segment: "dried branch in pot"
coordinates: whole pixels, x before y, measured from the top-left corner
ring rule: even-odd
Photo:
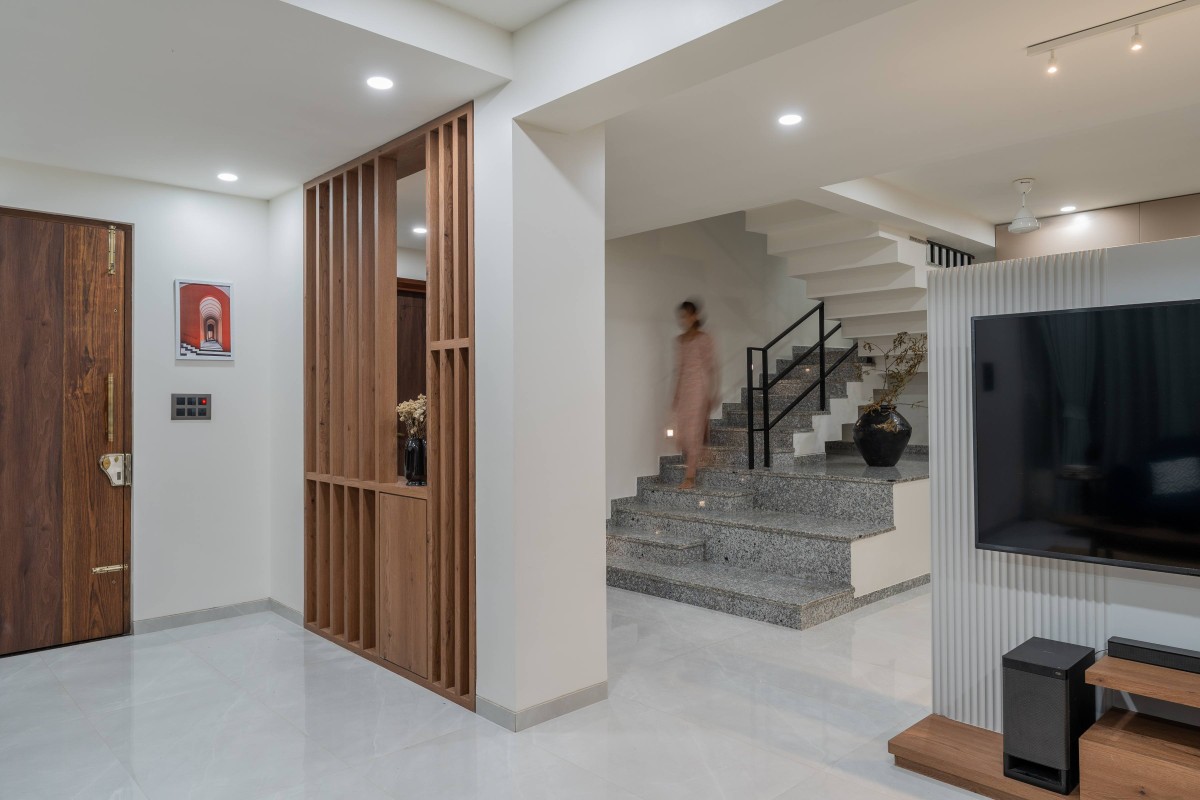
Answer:
[[[881,355],[883,359],[884,386],[879,398],[868,407],[872,409],[895,406],[898,399],[915,376],[926,359],[928,348],[928,340],[926,334],[910,334],[906,332],[899,332],[894,338],[890,348],[884,350],[865,341],[859,345],[865,353]]]

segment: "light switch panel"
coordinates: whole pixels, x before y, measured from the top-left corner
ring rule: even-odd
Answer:
[[[177,421],[209,421],[212,417],[212,400],[210,394],[171,394],[171,419]]]

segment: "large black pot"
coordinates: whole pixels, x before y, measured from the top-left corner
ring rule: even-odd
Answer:
[[[882,406],[869,409],[860,416],[854,427],[854,441],[858,450],[868,465],[880,467],[892,467],[899,461],[912,434],[912,428],[908,421],[892,406]]]
[[[407,484],[411,486],[427,486],[427,456],[426,439],[413,437],[406,440],[404,455],[404,467]]]

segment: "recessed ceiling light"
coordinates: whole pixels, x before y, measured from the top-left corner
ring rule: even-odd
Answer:
[[[367,85],[373,89],[382,90],[386,90],[392,88],[394,83],[391,79],[380,76],[375,76],[367,79]]]
[[[219,173],[217,177],[221,180],[227,182],[234,182],[238,180],[238,176],[236,174],[228,172]]]
[[[781,116],[778,120],[779,124],[786,126],[791,126],[799,124],[802,120],[802,115],[791,113]]]
[[[427,233],[427,228],[421,226],[417,226],[412,228],[412,233],[419,235],[423,235]]]
[[[1076,211],[1076,206],[1072,205],[1067,205],[1069,206],[1064,206],[1059,210],[1063,213],[1068,213]]]

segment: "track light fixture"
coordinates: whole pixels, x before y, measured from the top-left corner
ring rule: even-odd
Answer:
[[[1127,32],[1132,26],[1133,32],[1129,47],[1131,52],[1137,53],[1144,49],[1145,44],[1140,31],[1140,25],[1173,14],[1200,7],[1200,0],[1176,0],[1161,6],[1106,22],[1027,46],[1026,53],[1031,57],[1049,53],[1051,57],[1045,72],[1052,75],[1058,72],[1056,50],[1062,47],[1099,36],[1120,31]]]

